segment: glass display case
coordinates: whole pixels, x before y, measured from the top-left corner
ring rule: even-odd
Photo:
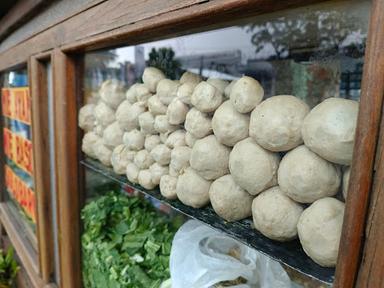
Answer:
[[[72,5],[63,0],[48,3],[42,11],[35,10],[30,19],[12,26],[0,19],[0,66],[2,95],[1,110],[1,184],[0,222],[15,249],[26,276],[34,287],[135,287],[168,287],[173,277],[171,267],[172,240],[181,226],[191,220],[242,247],[266,261],[258,266],[260,279],[277,268],[289,287],[380,287],[383,274],[384,251],[379,244],[384,231],[379,223],[384,214],[382,197],[384,168],[382,158],[384,83],[383,79],[384,5],[383,0],[321,1],[142,1],[83,1]],[[209,285],[219,287],[252,283],[239,275]],[[209,246],[206,239],[196,244],[207,255],[226,241]],[[236,250],[223,254],[242,261]]]
[[[264,100],[277,95],[293,95],[307,104],[311,109],[328,98],[341,98],[359,101],[360,97],[362,75],[371,1],[353,1],[348,3],[343,2],[327,3],[239,20],[212,30],[128,46],[89,52],[84,54],[83,105],[94,108],[95,122],[84,128],[88,136],[91,130],[106,142],[105,132],[107,128],[119,122],[119,111],[126,101],[133,103],[128,96],[136,83],[143,83],[143,73],[146,67],[155,67],[161,70],[169,80],[179,80],[185,72],[196,74],[201,80],[209,83],[220,82],[225,86],[240,79],[245,75],[256,79],[264,90]],[[309,258],[303,250],[298,239],[286,242],[279,242],[269,239],[255,229],[251,216],[239,221],[229,222],[218,216],[210,205],[199,209],[189,207],[177,200],[169,200],[160,193],[159,189],[149,190],[128,180],[125,175],[125,170],[117,172],[114,163],[104,159],[105,153],[112,155],[117,144],[106,144],[103,151],[99,150],[82,162],[88,175],[94,173],[102,175],[123,187],[129,187],[159,200],[173,209],[223,232],[281,262],[290,272],[293,279],[305,285],[319,286],[332,284],[335,272],[334,268],[322,267]],[[128,145],[130,134],[120,125],[121,129],[118,144]],[[331,194],[344,203],[342,184],[338,184],[336,193]],[[143,101],[148,103],[141,113],[149,110],[156,122],[156,115],[151,109],[149,96]],[[93,185],[97,182],[86,181],[86,191],[94,191]],[[338,170],[346,170],[348,165],[335,165]],[[175,129],[185,130],[184,120]],[[282,159],[289,151],[285,150],[278,153]],[[314,201],[309,201],[301,206],[305,209]],[[144,131],[139,119],[137,130]],[[102,119],[102,109],[109,118]],[[207,113],[208,117],[213,117],[214,111]],[[118,99],[115,104],[107,99]],[[193,104],[187,103],[188,110],[192,108]],[[159,134],[159,131],[153,131],[148,134]],[[223,87],[224,97],[229,97]],[[83,147],[83,151],[87,153],[89,149]],[[102,164],[92,158],[99,158]],[[127,115],[134,111],[126,110]],[[100,183],[95,186],[105,187]]]

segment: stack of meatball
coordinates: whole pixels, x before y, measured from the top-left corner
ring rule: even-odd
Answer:
[[[186,71],[179,80],[167,79],[162,71],[151,66],[144,70],[141,83],[134,84],[126,91],[120,81],[108,80],[101,85],[96,104],[87,104],[79,110],[79,125],[85,132],[82,147],[84,153],[108,166],[112,166],[116,173],[125,174],[130,182],[139,184],[146,189],[153,189],[159,185],[161,194],[168,199],[178,199],[186,205],[196,208],[204,207],[210,203],[217,214],[227,221],[236,221],[252,216],[255,228],[268,238],[278,241],[288,241],[298,237],[307,255],[320,265],[330,267],[336,264],[345,204],[334,197],[341,189],[346,197],[358,110],[358,102],[339,98],[328,98],[311,110],[305,102],[291,95],[280,95],[271,97],[263,101],[264,91],[259,82],[251,77],[245,76],[231,82],[219,79],[210,78],[205,81],[198,75]]]

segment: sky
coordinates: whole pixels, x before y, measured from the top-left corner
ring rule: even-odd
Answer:
[[[247,59],[255,57],[255,48],[251,42],[251,34],[246,32],[247,31],[243,28],[235,26],[228,28],[220,29],[212,31],[199,33],[170,39],[152,42],[140,45],[140,46],[144,47],[144,55],[147,60],[149,52],[153,48],[170,47],[175,51],[176,57],[187,55],[201,54],[213,52],[235,51],[240,50],[242,54],[242,61],[245,63]],[[116,62],[129,61],[134,63],[134,46],[115,49],[118,56]],[[265,58],[273,54],[273,49],[270,47],[267,47],[258,53],[259,58]]]
[[[158,41],[141,44],[144,49],[144,55],[147,60],[148,54],[152,48],[171,47],[175,52],[177,58],[184,55],[205,54],[203,53],[220,52],[241,51],[243,65],[249,59],[265,59],[275,54],[274,48],[270,44],[265,46],[262,50],[255,54],[255,48],[251,42],[251,38],[252,34],[247,32],[245,28],[238,26],[233,26],[228,28],[218,29],[213,31],[205,32]],[[299,11],[292,10],[268,17],[266,16],[258,17],[249,21],[261,24],[275,17],[285,16],[289,18],[297,17],[303,13],[309,13],[319,10],[325,11],[338,10],[346,12],[350,15],[355,16],[354,19],[359,19],[362,30],[350,34],[344,41],[346,45],[355,42],[360,42],[366,34],[369,10],[370,6],[369,1],[363,0],[358,1],[340,2],[333,4],[320,4],[324,6],[310,6]],[[134,50],[134,46],[130,46],[116,49],[118,57],[112,65],[117,67],[119,63],[126,61],[135,62]]]

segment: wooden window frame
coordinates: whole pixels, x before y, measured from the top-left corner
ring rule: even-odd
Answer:
[[[78,95],[76,76],[76,57],[70,57],[58,49],[55,49],[53,53],[53,80],[55,124],[55,142],[60,144],[55,145],[56,181],[58,204],[57,208],[59,235],[60,273],[61,277],[60,287],[81,287],[81,278],[80,251],[80,228],[79,181],[75,181],[80,179],[79,168],[79,133],[77,125],[77,96]]]
[[[0,24],[0,41],[6,37],[13,30],[20,26],[24,23],[30,19],[41,9],[44,4],[46,4],[47,0],[28,0],[17,2],[3,18]]]
[[[49,135],[48,96],[48,76],[46,66],[47,63],[51,62],[51,53],[49,52],[30,57],[30,70],[32,107],[33,150],[35,170],[35,186],[37,201],[37,229],[36,229],[38,241],[39,261],[39,273],[42,279],[46,284],[52,280],[54,264],[53,240],[53,234],[52,230],[53,226],[52,219],[50,171]]]
[[[110,0],[98,4],[48,29],[0,54],[0,70],[24,61],[31,55],[47,49],[54,49],[52,60],[53,75],[56,139],[61,144],[56,146],[56,171],[61,171],[57,181],[59,227],[60,237],[59,241],[61,272],[66,281],[61,283],[61,287],[79,287],[81,282],[80,263],[80,222],[79,218],[81,183],[73,184],[74,180],[81,177],[79,145],[81,133],[77,127],[77,114],[81,85],[79,78],[81,53],[95,49],[111,47],[123,44],[130,45],[202,30],[214,28],[217,24],[230,23],[233,19],[251,16],[323,2],[295,0],[277,2],[269,0],[246,1],[239,0],[217,1],[178,1],[185,6],[175,6],[173,10],[163,12],[155,3],[136,2],[146,14],[135,17],[129,13],[115,22],[111,20],[116,9],[129,8],[129,1],[122,3],[117,0]],[[372,251],[377,245],[372,235],[383,235],[384,229],[378,222],[369,222],[368,238],[363,237],[367,224],[367,214],[371,199],[371,208],[382,207],[384,202],[378,200],[383,191],[382,184],[384,173],[383,161],[384,149],[378,145],[379,135],[384,142],[384,124],[380,127],[382,120],[384,88],[384,59],[382,55],[384,39],[384,20],[381,14],[384,9],[384,0],[373,0],[363,74],[361,100],[349,189],[339,257],[335,276],[334,287],[349,287],[369,281],[367,274],[370,270],[367,263],[376,263],[377,259],[384,260],[384,253],[375,258]],[[91,28],[86,22],[92,22],[87,16],[97,20],[101,12],[109,11],[106,15],[109,24],[102,28],[95,23]],[[383,209],[370,210],[368,221],[384,215]],[[382,265],[374,270],[375,274],[384,273]],[[75,27],[86,27],[77,31]],[[361,263],[361,257],[366,260]]]
[[[36,213],[37,217],[36,222],[36,244],[20,235],[20,220],[15,218],[15,214],[10,211],[10,208],[6,202],[0,203],[0,218],[3,226],[8,236],[15,248],[17,254],[24,266],[30,281],[35,287],[42,287],[50,283],[52,277],[53,245],[51,233],[52,226],[51,219],[50,179],[49,174],[49,158],[48,120],[47,91],[47,77],[46,70],[42,61],[50,61],[50,53],[44,53],[30,58],[27,63],[32,114],[32,128],[33,156],[34,175],[33,175],[36,199]],[[1,156],[1,170],[3,171],[4,160]],[[0,142],[1,146],[3,142],[1,132]],[[2,176],[0,180],[4,183],[3,172]],[[2,198],[5,192],[6,191],[2,191]],[[0,128],[4,128],[2,122]],[[19,67],[13,67],[14,70]]]
[[[361,213],[365,212],[366,216],[365,226],[361,224],[362,233],[365,239],[364,245],[360,245],[361,266],[356,266],[357,276],[356,287],[362,288],[377,287],[383,287],[384,271],[383,265],[384,261],[384,247],[382,243],[384,236],[384,228],[383,224],[384,214],[384,112],[384,53],[384,1],[375,1],[371,18],[370,35],[370,40],[367,47],[369,53],[368,55],[363,88],[367,98],[372,98],[369,105],[373,107],[378,106],[369,114],[362,115],[361,122],[366,119],[370,119],[366,125],[373,125],[372,129],[376,130],[379,133],[376,148],[372,140],[367,139],[366,144],[376,150],[376,159],[371,159],[372,168],[375,172],[371,186],[371,190],[359,191],[362,187],[355,183],[351,182],[350,185],[356,185],[355,189],[352,189],[352,194],[358,191],[365,196],[362,201],[366,203],[357,203],[362,200],[355,196],[349,203],[349,213],[352,214],[353,209],[359,209]],[[346,261],[353,251],[350,247],[349,253],[340,259]],[[346,218],[348,222],[352,224],[353,218],[357,216],[349,215],[350,218]],[[347,232],[342,240],[349,241]],[[366,133],[365,127],[360,128],[361,133]],[[361,154],[361,162],[366,161]],[[360,165],[361,169],[366,169],[365,165]],[[360,236],[355,234],[350,238]],[[368,137],[368,135],[364,135],[361,137]],[[342,284],[342,277],[339,282]],[[355,150],[355,153],[361,152]],[[350,177],[354,177],[353,173]]]

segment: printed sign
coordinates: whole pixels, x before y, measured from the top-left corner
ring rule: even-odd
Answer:
[[[3,149],[5,157],[5,182],[6,188],[10,195],[23,211],[23,212],[34,224],[36,221],[36,216],[35,197],[33,175],[33,160],[31,120],[31,101],[28,87],[21,87],[17,88],[3,88],[1,96],[3,117]]]
[[[25,138],[14,133],[8,129],[4,128],[3,138],[4,152],[7,157],[11,160],[20,168],[27,173],[32,176],[33,172],[32,146],[32,142]]]
[[[24,87],[22,88],[3,88],[2,95],[2,103],[3,115],[11,119],[14,119],[29,125],[31,125],[31,103],[29,95],[29,87]]]
[[[28,187],[26,183],[7,165],[5,165],[5,181],[7,189],[11,194],[13,198],[17,201],[27,214],[34,222],[36,221],[35,206],[35,194],[32,189]]]

